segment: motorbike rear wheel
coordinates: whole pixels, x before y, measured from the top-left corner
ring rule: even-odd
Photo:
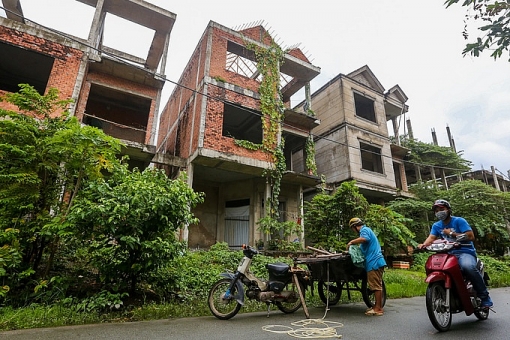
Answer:
[[[368,283],[366,278],[362,279],[361,287],[361,291],[362,297],[364,302],[368,308],[371,308],[375,306],[375,294],[373,290],[372,290],[368,287]],[[386,289],[384,279],[382,282],[382,300],[381,307],[384,307],[386,302]]]
[[[335,305],[339,302],[342,294],[343,283],[335,282],[327,282],[320,280],[318,283],[318,293],[321,300],[324,304],[328,303],[329,306]]]
[[[430,320],[432,324],[438,331],[442,332],[446,331],[450,328],[452,319],[452,313],[450,309],[447,305],[448,301],[446,299],[446,290],[442,282],[433,282],[428,285],[426,293],[426,306],[428,315]]]
[[[293,302],[284,302],[276,301],[275,303],[278,309],[284,313],[289,314],[293,313],[299,309],[302,305],[298,290],[296,285],[291,281],[285,286],[284,291],[291,292]],[[305,288],[303,283],[299,282],[299,285],[304,298],[305,295]]]
[[[209,293],[208,300],[208,304],[209,308],[213,315],[219,319],[224,320],[230,319],[237,314],[242,306],[237,300],[236,297],[239,293],[236,284],[232,289],[228,298],[225,298],[225,294],[227,291],[233,279],[225,278],[216,282],[212,287]]]

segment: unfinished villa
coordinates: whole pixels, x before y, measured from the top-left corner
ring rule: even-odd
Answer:
[[[155,154],[155,139],[157,116],[159,109],[165,69],[169,39],[176,15],[143,1],[133,0],[76,0],[81,4],[83,12],[90,13],[92,19],[88,39],[82,39],[65,34],[40,25],[24,18],[21,0],[2,0],[6,17],[0,17],[0,94],[7,92],[17,92],[19,83],[27,83],[33,86],[40,94],[44,94],[49,88],[58,88],[61,98],[73,98],[73,104],[70,109],[71,114],[76,116],[82,123],[100,128],[109,135],[120,139],[126,146],[122,153],[129,155],[132,166],[137,166],[143,169],[149,165]],[[139,27],[153,31],[153,38],[145,58],[140,58],[104,45],[103,38],[107,29],[106,20],[110,15],[135,24]]]
[[[265,208],[272,189],[264,174],[265,170],[275,166],[274,161],[265,150],[247,147],[247,145],[260,145],[268,136],[264,134],[264,120],[261,113],[261,77],[257,69],[257,60],[254,49],[269,49],[274,43],[265,28],[259,25],[236,31],[211,21],[204,32],[178,83],[182,85],[175,88],[161,115],[157,152],[172,157],[184,159],[187,167],[165,166],[169,175],[175,177],[179,171],[186,170],[190,186],[206,195],[205,202],[193,211],[201,222],[184,232],[183,238],[188,240],[190,247],[207,247],[218,241],[225,241],[232,247],[238,247],[245,243],[253,244],[266,236],[258,229],[258,221],[265,216]],[[290,220],[302,224],[303,191],[318,185],[318,176],[308,174],[303,150],[313,128],[318,125],[317,118],[305,112],[298,112],[290,109],[290,98],[300,90],[309,94],[309,82],[320,73],[320,69],[312,64],[298,48],[291,48],[284,54],[280,69],[281,96],[284,106],[283,120],[277,133],[278,142],[284,140],[285,170],[282,177],[278,208],[280,221]],[[303,235],[296,235],[301,241]]]
[[[391,121],[394,128],[392,135],[398,140],[398,118],[408,110],[407,97],[400,87],[396,85],[386,91],[368,66],[364,66],[346,75],[340,74],[312,94],[311,100],[313,111],[322,124],[313,129],[316,151],[316,161],[318,173],[324,175],[329,186],[333,189],[343,181],[354,180],[361,191],[372,203],[379,203],[390,200],[397,196],[409,196],[404,163],[404,157],[410,151],[391,141],[388,129],[388,121]]]

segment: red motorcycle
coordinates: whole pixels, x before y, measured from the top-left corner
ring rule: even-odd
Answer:
[[[426,293],[426,306],[428,315],[432,324],[438,331],[442,332],[446,331],[450,328],[452,319],[452,314],[464,311],[467,316],[474,314],[480,320],[484,320],[488,318],[490,309],[487,307],[481,308],[481,299],[477,297],[470,281],[463,276],[456,256],[448,253],[452,249],[460,247],[463,239],[465,235],[458,235],[456,242],[444,240],[436,240],[430,246],[424,247],[427,251],[434,252],[428,259],[425,266],[427,276],[425,281],[428,285]],[[485,272],[483,262],[478,259],[477,266],[487,286],[489,278]]]

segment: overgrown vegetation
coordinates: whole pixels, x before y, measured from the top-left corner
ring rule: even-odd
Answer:
[[[309,202],[305,202],[305,225],[306,239],[316,246],[332,251],[340,252],[345,250],[347,242],[354,236],[348,225],[348,221],[353,217],[361,217],[365,223],[373,229],[378,238],[386,256],[396,254],[407,253],[407,247],[415,244],[414,233],[406,227],[410,220],[404,216],[388,208],[373,204],[369,204],[365,197],[360,193],[354,181],[342,182],[333,195],[323,194],[318,194]]]
[[[0,305],[13,307],[81,301],[86,310],[96,301],[100,307],[109,301],[115,306],[128,296],[132,299],[151,291],[165,292],[166,280],[153,275],[175,256],[183,253],[184,245],[177,241],[175,233],[181,226],[197,222],[190,210],[204,198],[187,186],[185,176],[172,181],[161,171],[155,169],[131,170],[117,157],[121,146],[119,141],[90,126],[83,126],[73,117],[69,117],[65,109],[69,102],[58,99],[58,91],[52,89],[42,96],[29,85],[22,85],[19,93],[6,95],[4,100],[17,106],[22,113],[0,109],[0,262]]]
[[[160,270],[159,275],[166,277],[171,283],[169,287],[177,288],[175,297],[157,302],[147,298],[142,305],[119,294],[103,292],[85,299],[63,299],[51,304],[33,303],[25,308],[17,309],[10,307],[5,307],[0,310],[0,330],[71,325],[105,322],[120,322],[210,315],[206,299],[209,289],[222,272],[235,270],[242,256],[242,252],[229,250],[227,243],[217,243],[208,251],[184,251],[182,255],[171,260],[165,268]],[[414,265],[410,270],[396,269],[387,269],[384,275],[388,298],[400,298],[424,295],[426,290],[424,267],[425,260],[428,254],[420,253],[415,255]],[[510,259],[499,260],[489,257],[483,257],[492,283],[491,287],[510,286]],[[266,277],[267,273],[265,267],[266,263],[279,262],[293,263],[289,257],[276,258],[259,255],[254,258],[251,268],[254,274],[259,277]],[[309,289],[306,294],[306,303],[309,308],[323,308],[324,304],[319,300],[316,285],[313,295]],[[266,310],[265,304],[248,302],[241,309],[242,313]],[[350,301],[346,293],[342,294],[341,303],[362,302],[360,292],[352,291]]]

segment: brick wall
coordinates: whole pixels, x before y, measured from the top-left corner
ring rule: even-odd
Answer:
[[[29,50],[31,50],[54,58],[54,62],[48,82],[47,89],[52,88],[58,88],[60,94],[60,98],[65,99],[71,98],[78,73],[79,67],[83,53],[81,50],[64,45],[50,40],[13,29],[4,26],[0,26],[0,41]],[[4,103],[0,103],[4,107]]]

